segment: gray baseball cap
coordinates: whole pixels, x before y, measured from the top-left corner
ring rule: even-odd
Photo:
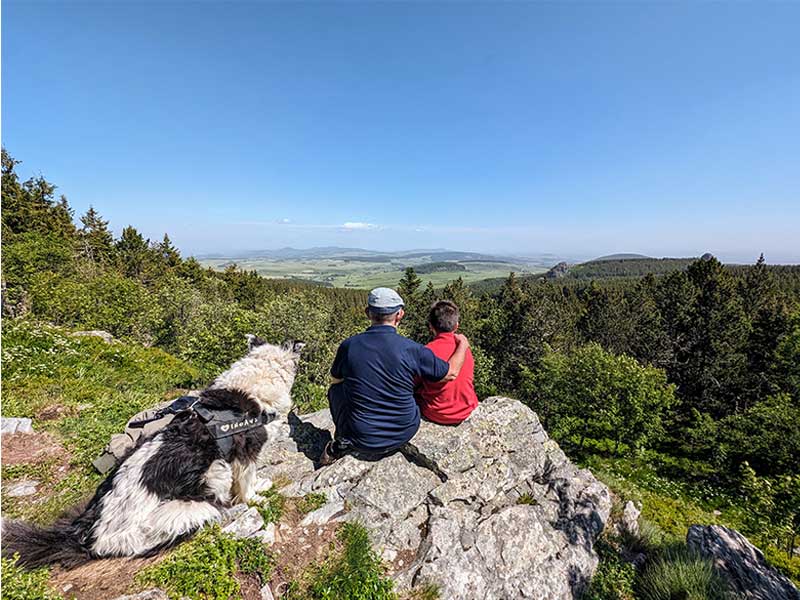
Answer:
[[[404,302],[400,295],[393,289],[384,287],[374,288],[369,294],[368,301],[368,306],[371,311],[381,314],[392,314],[396,312],[404,306]]]

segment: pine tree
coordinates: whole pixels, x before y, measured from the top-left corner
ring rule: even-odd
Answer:
[[[403,277],[399,282],[397,291],[405,302],[404,310],[406,315],[401,324],[402,333],[415,341],[422,343],[427,342],[430,336],[427,326],[427,307],[423,306],[422,294],[419,290],[423,282],[417,275],[413,267],[407,267]]]
[[[710,413],[717,419],[743,410],[746,405],[743,388],[746,363],[745,346],[748,334],[748,324],[737,291],[735,281],[718,260],[713,257],[707,260],[701,260],[690,265],[687,274],[697,290],[697,295],[691,312],[690,347],[682,379],[684,396],[696,401],[699,409]]]
[[[111,262],[114,252],[113,237],[108,228],[108,221],[103,219],[97,211],[91,205],[86,213],[80,219],[82,226],[79,235],[81,252],[84,257],[98,264],[107,264]]]
[[[140,278],[145,270],[148,257],[148,251],[150,244],[133,226],[128,226],[123,229],[120,239],[115,243],[116,253],[121,271],[128,277]]]
[[[165,233],[163,238],[156,248],[158,254],[164,266],[168,269],[175,269],[181,262],[180,252],[174,247],[167,233]]]

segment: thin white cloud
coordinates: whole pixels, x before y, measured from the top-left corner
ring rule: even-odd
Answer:
[[[380,229],[380,226],[375,224],[363,222],[345,222],[341,227],[342,230],[347,231],[358,231],[373,230]]]

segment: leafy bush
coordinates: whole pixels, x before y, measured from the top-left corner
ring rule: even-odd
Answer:
[[[677,598],[688,600],[733,600],[724,580],[715,571],[711,560],[702,557],[690,551],[681,543],[663,550],[645,569],[637,583],[638,592],[642,600],[673,600]]]
[[[277,523],[283,515],[286,502],[286,498],[278,492],[274,486],[268,490],[259,494],[265,500],[251,502],[251,506],[255,507],[263,518],[265,523]]]
[[[633,588],[636,572],[633,565],[622,560],[612,545],[604,538],[600,538],[594,547],[598,554],[600,561],[594,576],[588,588],[582,596],[582,600],[631,600],[635,598]]]
[[[396,600],[397,596],[393,591],[393,582],[386,576],[380,559],[371,548],[366,528],[356,523],[344,523],[336,534],[341,547],[337,549],[323,563],[311,567],[300,581],[293,582],[287,595],[288,600]]]
[[[197,600],[226,600],[239,594],[240,586],[235,576],[239,573],[258,576],[262,584],[268,581],[273,565],[272,559],[267,553],[261,541],[256,538],[239,539],[222,532],[218,524],[201,530],[194,539],[181,545],[162,561],[140,572],[136,579],[141,585],[157,586],[166,590],[171,598],[177,599],[186,597]]]
[[[674,386],[667,383],[665,373],[658,369],[641,365],[632,357],[612,355],[597,344],[588,344],[568,354],[549,352],[543,357],[537,371],[523,370],[521,389],[524,399],[543,415],[552,434],[559,439],[578,438],[581,449],[588,437],[597,440],[609,439],[613,441],[615,454],[622,443],[632,450],[641,449],[654,441],[662,431],[662,415],[674,402]]]
[[[2,566],[2,593],[3,600],[63,600],[62,596],[52,590],[48,586],[48,569],[27,570],[17,565],[18,555],[11,560],[4,558],[0,559]]]

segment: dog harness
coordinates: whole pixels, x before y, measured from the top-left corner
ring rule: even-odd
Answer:
[[[142,428],[147,424],[163,418],[168,415],[178,415],[186,413],[191,413],[197,416],[214,439],[221,453],[226,460],[230,460],[233,447],[233,436],[268,424],[277,418],[277,414],[261,412],[258,416],[253,417],[239,410],[211,408],[202,404],[202,397],[184,396],[177,399],[167,406],[157,411],[151,418],[132,422],[128,426],[132,428]]]

